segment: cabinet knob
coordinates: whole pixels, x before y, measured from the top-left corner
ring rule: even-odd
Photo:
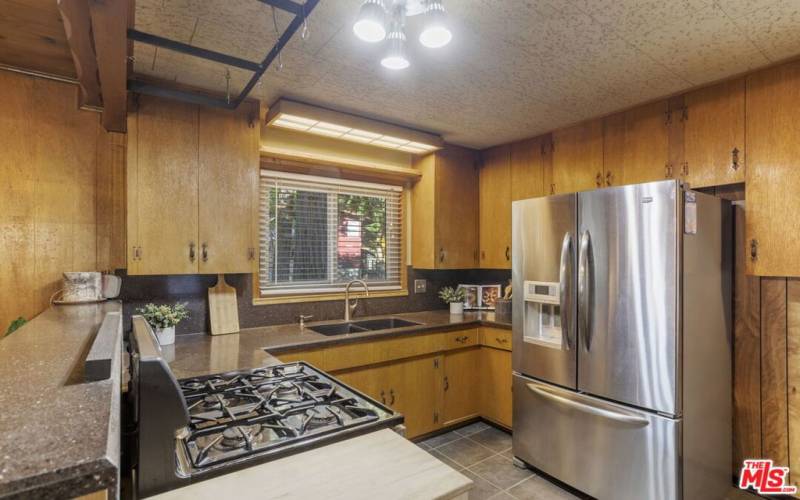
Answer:
[[[381,400],[383,404],[386,404],[385,393],[384,389],[383,391],[382,389],[380,393]]]
[[[752,261],[753,261],[757,260],[758,242],[756,239],[751,239],[750,244],[750,256]]]
[[[599,171],[596,175],[596,185],[597,187],[601,187],[603,183],[602,176],[602,175]]]
[[[607,171],[605,177],[605,181],[607,186],[611,186],[613,182],[613,174],[611,171]]]
[[[510,259],[510,248],[508,245],[505,250],[505,257],[508,262]]]
[[[201,258],[203,262],[207,262],[208,260],[208,247],[207,243],[202,243],[201,248]]]
[[[447,376],[445,376],[444,379],[444,389],[445,391],[449,390],[449,380]]]
[[[196,256],[195,248],[195,244],[194,242],[190,242],[189,247],[189,259],[191,263],[195,262]]]
[[[445,258],[445,253],[443,248],[440,248],[439,257],[439,262],[442,263],[444,262]]]
[[[389,404],[391,406],[395,404],[395,394],[393,389],[390,389],[390,399],[391,397]]]

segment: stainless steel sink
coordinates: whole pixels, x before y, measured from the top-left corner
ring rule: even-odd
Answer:
[[[420,323],[410,321],[398,318],[382,318],[378,319],[357,321],[352,323],[357,326],[371,331],[397,328],[420,325]]]
[[[312,326],[306,327],[310,330],[323,335],[331,336],[362,332],[367,331],[374,331],[398,328],[418,325],[422,324],[398,318],[380,318],[378,319],[357,321],[353,322],[346,322],[322,325]]]

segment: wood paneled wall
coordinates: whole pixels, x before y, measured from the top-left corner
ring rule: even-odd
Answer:
[[[63,271],[101,270],[124,267],[124,193],[125,135],[108,134],[101,126],[99,113],[78,110],[77,86],[0,71],[0,336],[4,333],[10,322],[20,316],[30,319],[46,307],[52,294],[58,290]]]

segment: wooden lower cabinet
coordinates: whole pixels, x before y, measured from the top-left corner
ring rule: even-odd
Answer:
[[[476,391],[479,381],[480,348],[470,348],[446,353],[444,357],[443,402],[443,425],[448,426],[479,415],[479,401],[476,397]]]
[[[483,417],[508,428],[512,428],[512,367],[511,352],[506,350],[487,347],[481,347],[480,360],[480,381],[481,385],[479,393],[481,395],[480,412]]]
[[[332,374],[339,380],[365,393],[404,415],[407,437],[411,438],[431,432],[442,426],[441,411],[441,392],[442,378],[441,374],[442,356],[438,355],[418,358],[341,372]]]
[[[277,354],[282,362],[304,361],[330,373],[342,382],[403,414],[408,438],[414,438],[480,416],[507,427],[511,428],[511,331],[506,329],[485,327],[398,337],[392,339],[367,341],[318,349],[302,350]]]

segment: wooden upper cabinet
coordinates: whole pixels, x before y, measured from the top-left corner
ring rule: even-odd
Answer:
[[[737,79],[688,93],[684,98],[687,110],[684,135],[685,159],[686,164],[684,178],[693,188],[745,182],[745,79]]]
[[[746,180],[746,231],[748,259],[748,273],[763,276],[800,276],[800,225],[798,216],[800,209],[800,128],[800,62],[794,62],[749,75],[746,80],[746,145],[747,157]]]
[[[513,201],[543,196],[547,194],[544,189],[544,171],[543,171],[545,147],[549,155],[549,140],[543,136],[517,142],[511,144],[510,155],[511,197]]]
[[[603,173],[603,120],[593,120],[553,132],[552,139],[552,167],[545,170],[545,183],[549,188],[549,194],[555,194],[582,191],[600,187]]]
[[[197,273],[198,203],[198,110],[196,106],[165,100],[141,96],[137,111],[129,115],[128,164],[128,272],[132,274],[184,274]]]
[[[665,100],[635,108],[625,112],[609,116],[604,119],[603,145],[603,186],[632,184],[660,180],[678,175],[680,166],[670,165],[670,140],[668,102]],[[679,122],[679,116],[674,119]]]
[[[255,256],[254,231],[259,159],[258,144],[258,114],[247,102],[236,111],[212,110],[164,99],[140,96],[138,109],[128,115],[127,203],[128,233],[128,273],[135,274],[245,273],[252,271]]]
[[[200,108],[199,123],[199,246],[199,272],[209,274],[254,272],[255,252],[253,211],[256,204],[259,162],[259,126],[257,106],[250,103],[244,103],[234,112],[218,109]]]
[[[477,267],[478,229],[478,190],[477,151],[450,145],[446,148],[416,160],[414,166],[421,171],[422,177],[411,190],[412,215],[412,263],[415,268],[428,269],[462,269]]]
[[[480,170],[479,180],[480,216],[480,268],[488,268],[507,269],[511,267],[511,188],[510,149],[509,145],[502,145],[482,151],[483,164]]]

